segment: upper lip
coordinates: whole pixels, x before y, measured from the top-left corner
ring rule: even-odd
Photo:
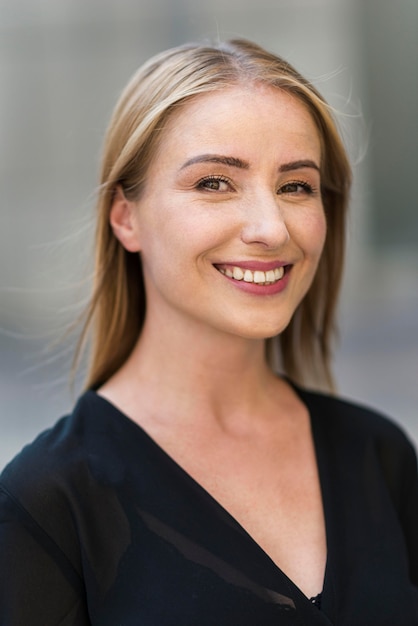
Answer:
[[[264,272],[289,265],[291,265],[287,262],[278,260],[274,261],[248,261],[231,261],[220,263],[213,263],[218,268],[237,267],[254,271],[264,271]]]

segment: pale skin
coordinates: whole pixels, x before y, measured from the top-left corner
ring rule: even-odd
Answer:
[[[320,191],[321,146],[317,129],[305,106],[287,94],[267,86],[236,86],[191,100],[172,117],[162,137],[160,148],[149,169],[145,190],[138,201],[128,201],[118,188],[110,215],[113,232],[128,251],[141,253],[147,297],[147,312],[143,331],[127,363],[98,391],[150,434],[154,440],[234,517],[269,556],[309,598],[322,591],[326,561],[326,531],[316,459],[308,411],[289,385],[271,371],[265,360],[265,339],[283,331],[313,280],[327,232]],[[285,275],[278,291],[266,285],[248,286],[221,271],[242,264],[286,265]]]

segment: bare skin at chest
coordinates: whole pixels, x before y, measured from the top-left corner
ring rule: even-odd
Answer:
[[[272,560],[302,591],[308,597],[315,596],[322,590],[326,563],[326,539],[324,515],[315,452],[307,410],[292,392],[288,392],[290,399],[289,411],[281,412],[276,405],[270,415],[265,414],[258,420],[229,419],[227,423],[211,419],[203,419],[188,423],[186,428],[183,420],[160,420],[150,413],[133,416],[164,451],[168,454],[236,520]],[[102,394],[112,401],[112,395],[103,390]]]

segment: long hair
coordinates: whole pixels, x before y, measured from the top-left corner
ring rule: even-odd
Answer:
[[[129,356],[140,335],[146,312],[146,300],[140,256],[126,251],[114,235],[109,222],[109,216],[116,188],[120,186],[128,199],[139,199],[145,183],[148,169],[167,121],[176,108],[195,96],[243,83],[262,83],[287,92],[305,105],[318,129],[322,147],[321,164],[322,196],[327,225],[327,234],[324,248],[313,283],[284,331],[266,342],[267,357],[271,363],[279,361],[285,374],[299,383],[313,383],[332,389],[331,360],[337,302],[343,268],[345,241],[345,223],[351,177],[350,166],[330,108],[314,87],[284,60],[253,43],[243,40],[233,40],[216,46],[195,44],[184,45],[159,54],[148,61],[134,75],[123,92],[113,114],[105,139],[98,196],[94,280],[92,297],[86,310],[75,359],[76,364],[85,347],[89,344],[90,355],[86,383],[87,388],[100,386],[119,369]]]

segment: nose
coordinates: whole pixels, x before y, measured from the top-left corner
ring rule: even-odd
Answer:
[[[259,193],[250,200],[244,212],[244,217],[241,234],[242,241],[247,244],[257,244],[267,248],[279,248],[286,244],[289,240],[290,236],[285,218],[276,194],[270,192],[266,193]]]

